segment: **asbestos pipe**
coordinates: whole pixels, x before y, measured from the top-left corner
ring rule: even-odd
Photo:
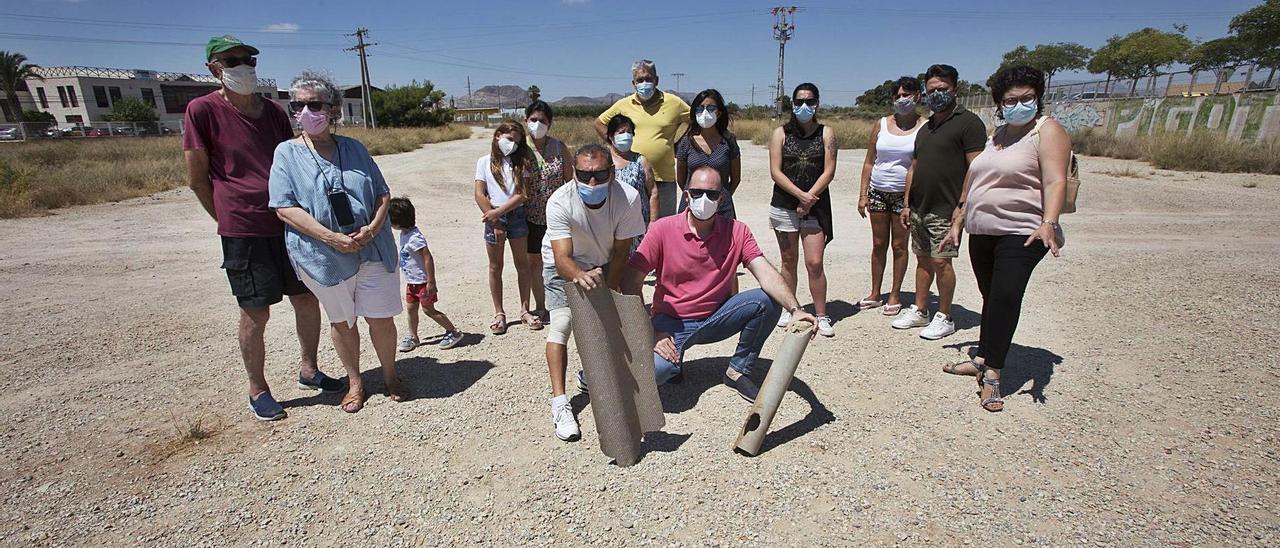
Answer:
[[[812,323],[805,321],[793,323],[788,330],[788,333],[761,386],[750,413],[734,445],[735,452],[748,456],[756,456],[759,452],[772,421],[783,397],[790,385],[798,365],[811,339]]]

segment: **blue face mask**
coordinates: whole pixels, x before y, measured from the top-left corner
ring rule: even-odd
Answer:
[[[1035,118],[1038,109],[1034,100],[1021,102],[1013,106],[1002,106],[1002,116],[1006,123],[1012,126],[1021,126],[1030,122]]]
[[[635,85],[636,91],[641,99],[648,99],[654,95],[656,88],[656,84],[649,82],[642,82]]]
[[[798,121],[802,123],[806,123],[811,120],[816,112],[816,107],[805,104],[793,108],[793,113]]]
[[[607,199],[609,192],[609,184],[591,185],[579,182],[577,185],[577,190],[582,200],[587,204],[593,206],[603,203]]]

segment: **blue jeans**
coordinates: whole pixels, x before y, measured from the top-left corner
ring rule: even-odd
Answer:
[[[521,205],[508,212],[499,218],[498,223],[501,224],[505,232],[505,238],[509,240],[513,239],[526,238],[529,234],[529,228],[527,220],[527,212],[525,206]],[[497,241],[496,234],[493,226],[485,222],[484,227],[484,241],[490,245],[497,245]]]
[[[654,332],[666,332],[673,336],[675,345],[682,359],[687,350],[694,345],[718,342],[740,333],[738,345],[729,361],[730,367],[744,374],[749,374],[757,359],[763,345],[775,326],[781,314],[781,307],[761,289],[754,289],[734,295],[707,318],[683,320],[664,315],[654,316],[653,321]],[[680,364],[673,363],[654,353],[656,383],[662,385],[682,370]]]

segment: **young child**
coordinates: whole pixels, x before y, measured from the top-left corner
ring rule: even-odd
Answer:
[[[400,254],[399,263],[407,284],[405,297],[407,305],[409,332],[399,343],[398,350],[406,353],[420,345],[418,334],[419,309],[447,331],[437,344],[442,349],[452,348],[461,342],[463,335],[444,313],[435,308],[438,297],[433,257],[427,246],[427,241],[416,225],[415,208],[407,197],[391,198],[389,206],[389,218],[393,228],[400,232]]]

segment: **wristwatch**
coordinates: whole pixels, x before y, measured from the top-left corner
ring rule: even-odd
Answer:
[[[1040,224],[1047,224],[1051,226],[1054,230],[1056,230],[1060,229],[1059,223],[1052,221],[1045,220]]]

